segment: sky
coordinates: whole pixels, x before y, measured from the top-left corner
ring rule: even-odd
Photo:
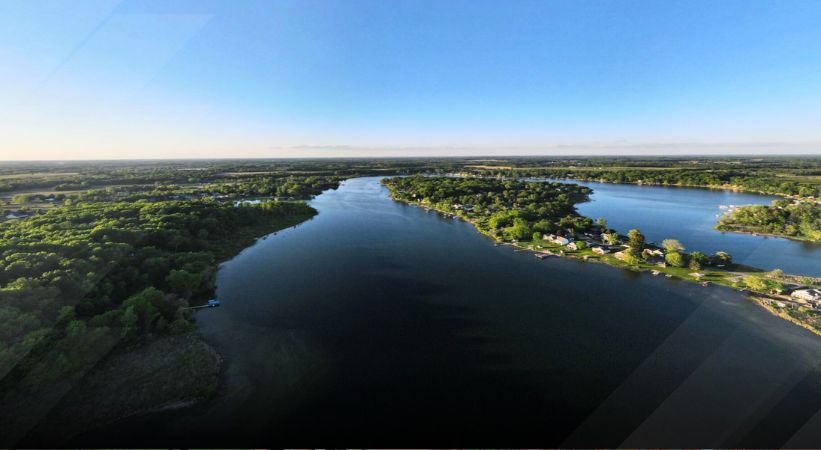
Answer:
[[[374,0],[219,1],[3,0],[0,4],[0,160],[492,155],[821,154],[821,0],[693,0],[540,0]]]

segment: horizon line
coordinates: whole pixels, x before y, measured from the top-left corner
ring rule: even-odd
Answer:
[[[793,158],[798,157],[821,158],[821,153],[791,153],[787,154],[769,153],[729,153],[725,154],[717,153],[661,154],[650,154],[633,153],[619,155],[597,154],[567,154],[563,155],[549,154],[526,154],[504,155],[483,154],[471,155],[424,155],[392,156],[355,156],[351,155],[329,156],[297,156],[225,157],[221,156],[215,157],[121,158],[104,158],[90,159],[86,158],[42,159],[0,159],[0,164],[9,163],[52,163],[75,162],[147,162],[164,161],[168,162],[181,161],[265,161],[288,160],[328,160],[401,159],[483,159],[493,158],[501,160],[510,159],[533,158],[555,158],[559,159],[574,158],[665,158],[678,159],[691,157],[706,158],[725,158],[734,159],[755,157],[760,158]]]

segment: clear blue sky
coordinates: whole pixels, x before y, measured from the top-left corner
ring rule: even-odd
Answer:
[[[455,1],[329,1],[24,1],[0,1],[0,159],[311,156],[461,154],[821,153],[821,0],[603,1]]]

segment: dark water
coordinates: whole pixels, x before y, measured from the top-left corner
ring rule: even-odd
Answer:
[[[215,399],[195,407],[129,419],[77,439],[76,446],[301,446],[495,446],[737,446],[821,446],[821,375],[817,366],[821,352],[821,338],[772,316],[731,290],[699,286],[598,265],[555,259],[541,261],[506,247],[495,247],[465,223],[390,201],[376,178],[353,179],[313,201],[320,214],[311,221],[261,240],[221,267],[217,292],[223,306],[197,315],[203,335],[220,349],[228,362],[223,387]]]
[[[589,186],[594,190],[591,201],[577,206],[581,214],[594,219],[601,217],[606,218],[610,227],[624,233],[633,228],[638,228],[652,241],[659,243],[666,238],[679,239],[687,249],[711,253],[725,251],[731,254],[736,262],[768,270],[779,268],[788,273],[806,275],[821,276],[821,245],[778,238],[736,233],[725,233],[714,230],[718,216],[726,212],[720,205],[767,205],[779,197],[719,190],[715,190],[556,180]]]

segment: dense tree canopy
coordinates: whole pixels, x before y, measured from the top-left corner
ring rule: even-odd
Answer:
[[[755,205],[740,207],[725,215],[720,219],[717,228],[724,231],[737,231],[779,235],[799,239],[821,242],[821,204],[813,202],[792,202],[785,200],[776,200],[771,206]]]
[[[461,215],[474,221],[479,229],[512,240],[526,240],[532,238],[534,231],[543,233],[587,230],[592,224],[591,219],[577,215],[574,204],[587,200],[591,189],[582,186],[558,183],[511,181],[470,177],[464,178],[415,176],[385,179],[383,183],[389,187],[394,198],[411,202],[416,202]]]
[[[227,237],[245,227],[268,225],[284,220],[301,221],[315,212],[304,203],[272,202],[254,206],[235,207],[230,203],[196,199],[192,201],[130,202],[98,202],[53,209],[44,214],[24,220],[0,222],[0,378],[13,369],[11,379],[35,385],[79,369],[99,356],[96,349],[108,349],[121,338],[147,334],[178,333],[192,329],[188,303],[204,300],[212,293],[216,260],[225,256]]]

